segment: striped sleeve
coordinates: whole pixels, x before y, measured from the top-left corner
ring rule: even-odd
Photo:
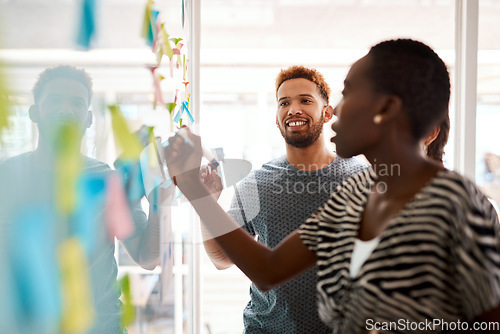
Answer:
[[[339,186],[326,203],[319,208],[315,213],[300,226],[299,230],[299,234],[303,243],[312,251],[316,253],[318,249],[318,243],[322,241],[325,234],[334,229],[336,224],[343,223],[351,223],[353,217],[348,213],[354,209],[361,209],[366,201],[366,191],[370,188],[374,181],[374,171],[370,168],[366,168],[343,181],[341,186]],[[359,220],[355,217],[354,221]]]
[[[450,187],[454,188],[458,199],[455,205],[457,216],[454,222],[452,222],[454,238],[454,257],[460,292],[462,297],[462,305],[464,313],[469,321],[495,307],[500,305],[500,227],[498,217],[493,207],[486,197],[470,181],[462,180],[450,182]],[[468,199],[466,200],[461,194],[467,195]]]
[[[298,231],[300,237],[302,241],[308,248],[310,250],[316,253],[317,249],[318,239],[318,229],[320,213],[324,208],[322,207],[316,212],[301,225]]]

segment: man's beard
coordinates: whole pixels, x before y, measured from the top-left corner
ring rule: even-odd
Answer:
[[[285,140],[288,145],[298,148],[304,148],[309,146],[316,142],[320,136],[323,130],[324,120],[324,116],[323,114],[317,122],[311,123],[310,128],[308,133],[304,135],[291,135],[287,134],[286,129],[286,124],[285,128],[279,127],[281,134]]]

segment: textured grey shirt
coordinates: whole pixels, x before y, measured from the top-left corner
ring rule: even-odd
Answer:
[[[257,235],[260,242],[272,248],[278,245],[284,238],[297,229],[319,207],[324,204],[345,178],[356,173],[369,166],[355,159],[345,159],[338,157],[328,167],[314,171],[306,171],[298,169],[289,164],[284,156],[264,164],[261,169],[254,171],[239,183],[228,214],[252,235]],[[332,329],[323,324],[319,318],[317,309],[316,286],[317,280],[315,268],[268,292],[261,292],[252,284],[250,288],[250,300],[244,311],[245,333],[274,333],[278,334],[289,333],[331,333]]]

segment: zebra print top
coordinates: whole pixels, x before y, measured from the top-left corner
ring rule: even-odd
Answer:
[[[413,322],[440,319],[447,321],[469,321],[478,315],[500,304],[500,227],[497,214],[489,201],[474,184],[455,172],[442,170],[406,204],[397,217],[393,219],[381,234],[379,243],[355,277],[351,278],[349,271],[354,242],[358,235],[358,227],[369,192],[377,177],[372,169],[367,169],[345,181],[326,203],[300,227],[299,234],[304,244],[317,255],[318,279],[317,288],[320,318],[333,328],[335,333],[351,333],[365,331],[368,322],[397,322],[403,319]]]

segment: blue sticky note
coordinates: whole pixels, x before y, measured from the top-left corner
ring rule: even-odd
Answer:
[[[117,170],[121,173],[124,184],[124,188],[126,192],[128,201],[133,202],[139,201],[145,194],[144,187],[142,179],[142,173],[140,167],[139,161],[117,160],[114,165]]]
[[[85,48],[85,49],[89,49],[92,38],[93,39],[95,32],[95,0],[83,0],[82,3],[79,29],[77,39],[77,44]]]
[[[18,308],[17,312],[19,326],[29,328],[36,328],[38,333],[56,333],[58,328],[61,314],[61,292],[59,288],[59,273],[53,237],[55,216],[49,208],[41,205],[34,205],[30,207],[25,207],[13,217],[13,229],[9,239],[8,251],[16,295],[18,295]]]
[[[97,237],[99,224],[102,224],[103,219],[102,215],[105,202],[106,179],[104,175],[93,175],[83,174],[79,180],[77,188],[77,202],[75,211],[72,217],[73,224],[71,233],[78,238],[81,242],[87,257],[91,255],[95,248]]]
[[[182,109],[186,112],[192,123],[194,122],[194,119],[190,112],[188,108],[188,102],[184,101],[183,103],[182,101]]]
[[[182,24],[182,28],[184,28],[185,14],[185,0],[182,0],[182,15],[181,20]]]
[[[179,108],[177,113],[176,114],[174,118],[174,122],[177,123],[179,123],[180,119],[182,115],[182,108]]]
[[[148,41],[150,45],[151,46],[152,46],[156,37],[157,31],[157,20],[159,13],[159,11],[154,9],[152,9],[152,19],[150,27],[150,33],[149,31]]]
[[[10,268],[10,262],[7,257],[7,255],[3,246],[0,250],[0,327],[0,333],[15,333],[19,332],[17,321],[19,317],[16,311],[19,310],[18,298],[15,294],[13,277]]]

